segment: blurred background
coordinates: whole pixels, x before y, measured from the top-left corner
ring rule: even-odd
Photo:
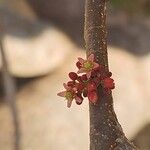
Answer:
[[[62,83],[68,81],[67,72],[76,70],[75,63],[78,56],[85,57],[83,33],[84,19],[84,0],[11,0],[0,0],[0,32],[6,57],[8,64],[8,70],[11,76],[14,80],[17,88],[15,101],[17,108],[18,118],[20,130],[20,150],[87,150],[89,146],[89,129],[88,106],[88,101],[84,101],[83,105],[79,106],[73,104],[72,108],[68,109],[64,100],[55,95],[63,89]],[[114,102],[114,107],[120,122],[127,137],[131,140],[142,150],[150,150],[150,87],[150,19],[150,0],[112,0],[108,2],[108,16],[107,20],[108,30],[108,48],[110,69],[113,73],[113,77],[116,83],[116,87],[113,92]],[[13,118],[11,111],[11,105],[6,104],[4,85],[2,75],[3,70],[0,56],[0,68],[1,72],[0,77],[0,150],[13,150],[15,138]]]

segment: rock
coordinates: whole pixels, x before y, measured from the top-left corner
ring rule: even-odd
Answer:
[[[50,72],[54,71],[54,69],[61,65],[61,64],[71,50],[75,48],[74,46],[64,34],[60,32],[55,29],[47,29],[41,33],[38,37],[25,39],[21,39],[13,36],[7,35],[4,38],[4,43],[9,65],[9,69],[11,73],[12,74],[17,77],[34,77],[44,75]]]
[[[0,0],[0,6],[3,7],[8,8],[6,9],[11,10],[18,14],[22,15],[22,16],[26,17],[31,20],[35,20],[37,18],[36,15],[32,9],[28,4],[26,1],[27,0],[18,0],[20,1],[16,0]]]
[[[150,82],[148,75],[148,67],[150,64],[150,58],[148,61],[149,56],[137,57],[131,54],[132,53],[125,52],[125,50],[121,49],[121,51],[117,48],[111,48],[110,51],[110,67],[113,73],[113,77],[114,77],[116,83],[116,87],[113,93],[114,97],[115,110],[117,114],[119,121],[123,127],[124,131],[129,138],[132,138],[143,126],[145,124],[149,121],[150,121],[150,112],[148,107],[150,103],[149,98],[150,100],[150,96],[148,91],[149,89],[148,84],[149,86]]]
[[[67,33],[74,41],[80,45],[84,46],[84,41],[83,37],[84,29],[83,25],[84,23],[84,6],[85,0],[73,0],[75,1],[66,0],[60,1],[62,0],[45,0],[47,1],[39,0],[26,0],[33,9],[39,18],[49,21],[53,22],[58,27]]]
[[[107,8],[108,14],[107,18],[108,30],[108,42],[111,46],[115,46],[123,48],[128,51],[140,56],[148,54],[150,51],[149,47],[150,47],[149,37],[150,33],[150,18],[141,14],[137,15],[137,11],[135,11],[135,15],[131,15],[122,9],[120,10],[113,7],[112,6],[113,1],[111,2],[112,1],[108,2],[108,10]],[[84,46],[83,34],[84,32],[84,6],[85,0],[73,0],[75,1],[66,0],[60,1],[62,0],[45,0],[47,1],[39,0],[27,0],[27,1],[33,9],[39,18],[52,22],[60,28],[64,30],[75,42],[81,46]],[[140,5],[146,7],[144,6],[150,7],[148,0],[141,0],[143,1]],[[137,6],[138,2],[133,6],[136,6],[136,10],[138,8]]]
[[[23,17],[10,12],[5,9],[0,8],[0,15],[5,33],[3,40],[4,40],[4,46],[8,61],[11,74],[17,77],[32,77],[44,75],[56,69],[65,59],[68,54],[74,49],[76,49],[75,45],[73,44],[67,36],[56,28],[48,24],[42,22],[36,21],[30,21],[27,19]]]

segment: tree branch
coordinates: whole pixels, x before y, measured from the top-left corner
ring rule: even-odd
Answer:
[[[14,130],[14,133],[15,137],[14,146],[14,150],[20,150],[20,129],[18,115],[17,108],[15,100],[16,100],[15,94],[16,92],[16,88],[14,80],[9,73],[8,68],[7,62],[4,49],[2,41],[2,35],[0,38],[0,49],[2,61],[2,74],[4,86],[5,98],[10,109],[10,111],[12,115],[14,127],[15,132]]]
[[[113,103],[112,94],[104,94],[102,87],[99,87],[98,90],[99,97],[99,101],[96,105],[90,104],[92,103],[89,104],[90,112],[90,150],[136,150],[136,147],[131,143],[128,140],[125,136],[119,123],[118,122],[116,115],[113,108]],[[86,0],[85,9],[85,40],[87,52],[87,56],[88,55],[92,53],[95,54],[95,61],[105,67],[106,71],[109,71],[108,64],[107,48],[107,44],[106,15],[106,0]]]

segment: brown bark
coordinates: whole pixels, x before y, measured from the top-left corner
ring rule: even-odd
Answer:
[[[89,105],[90,111],[90,150],[136,150],[136,147],[130,142],[128,140],[125,136],[119,123],[118,122],[116,115],[113,108],[113,102],[112,95],[111,93],[107,95],[103,93],[103,91],[102,86],[98,88],[99,99],[98,104],[94,105],[90,103]],[[107,43],[106,16],[106,0],[86,0],[85,9],[85,40],[86,44],[87,54],[94,53],[96,58],[95,57],[95,61],[104,66],[107,72],[109,70],[108,65],[107,47]]]

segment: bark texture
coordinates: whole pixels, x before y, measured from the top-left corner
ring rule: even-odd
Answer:
[[[103,91],[102,86],[98,88],[99,99],[98,104],[94,105],[90,103],[89,105],[90,111],[90,150],[136,150],[137,148],[130,142],[128,140],[125,136],[119,123],[118,122],[116,115],[113,108],[113,103],[112,94],[107,94],[109,95],[104,94]],[[109,71],[108,65],[107,46],[107,40],[106,19],[106,0],[86,0],[85,9],[85,40],[87,52],[88,56],[91,52],[95,54],[95,61],[104,66],[105,66],[106,71]]]

